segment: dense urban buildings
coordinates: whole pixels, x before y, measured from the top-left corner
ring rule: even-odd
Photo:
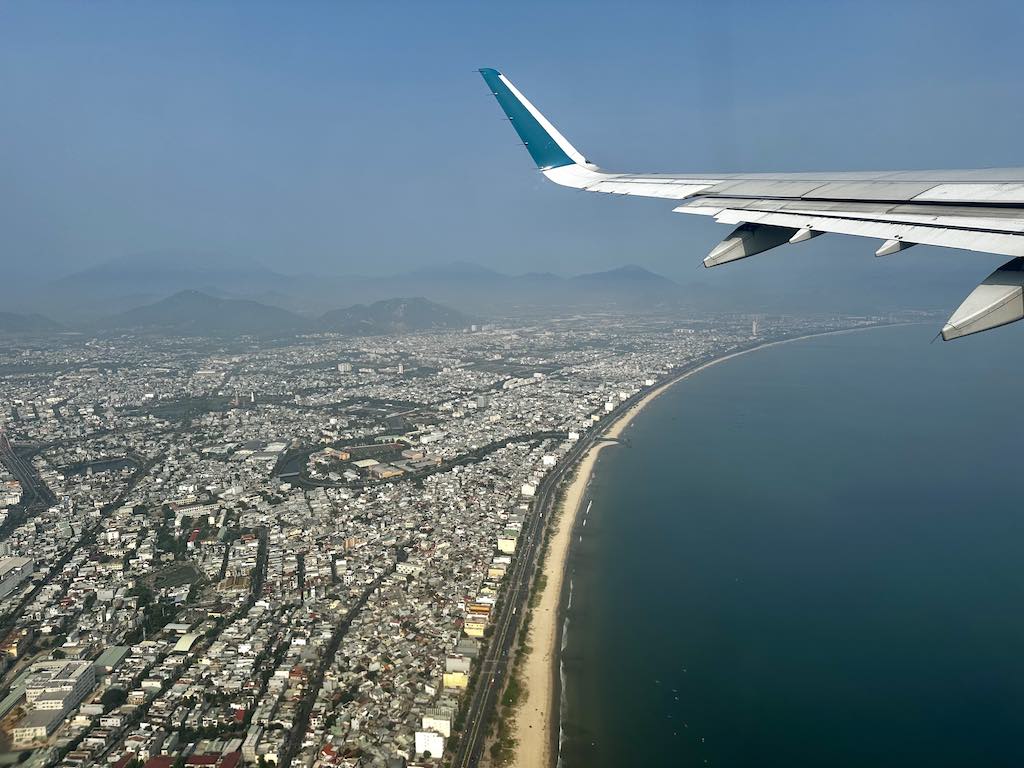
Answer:
[[[222,766],[252,765],[359,766],[442,765],[465,729],[466,703],[517,558],[543,529],[534,509],[544,481],[600,423],[639,393],[698,362],[767,340],[875,322],[868,319],[812,320],[730,317],[700,320],[575,316],[559,320],[468,328],[459,332],[354,338],[321,334],[276,341],[73,335],[8,340],[0,347],[1,457],[0,495],[1,739],[35,765]]]

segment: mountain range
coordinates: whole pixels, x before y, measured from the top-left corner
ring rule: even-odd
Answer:
[[[9,312],[0,312],[0,333],[13,334],[31,334],[55,332],[61,329],[61,325],[46,317],[37,313],[29,314],[24,314]]]
[[[305,332],[314,328],[312,321],[284,309],[251,300],[239,299],[226,299],[190,289],[181,291],[159,301],[116,314],[102,320],[97,325],[102,330],[126,330],[167,333],[177,335],[249,335],[272,336]]]
[[[466,328],[473,322],[469,317],[455,310],[420,297],[383,300],[368,305],[360,304],[324,313],[318,320],[318,324],[326,330],[355,335],[397,334],[406,332]]]
[[[54,280],[34,290],[29,288],[5,299],[12,308],[42,312],[62,322],[92,321],[153,303],[186,290],[197,291],[216,298],[250,300],[306,315],[318,315],[341,306],[370,303],[406,296],[421,297],[475,315],[513,314],[542,308],[597,307],[615,306],[630,310],[677,305],[684,294],[679,284],[636,265],[570,277],[546,273],[506,274],[467,262],[454,262],[386,276],[285,275],[250,259],[226,258],[209,254],[184,254],[159,252],[112,260]]]
[[[317,317],[303,316],[285,309],[247,299],[228,299],[193,290],[184,290],[156,302],[110,316],[96,325],[99,329],[182,335],[211,336],[231,336],[246,335],[278,337],[303,333],[338,332],[353,335],[395,334],[431,330],[458,329],[468,327],[472,321],[460,312],[419,297],[388,300],[334,310]]]

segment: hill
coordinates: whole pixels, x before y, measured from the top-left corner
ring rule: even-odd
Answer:
[[[23,314],[8,312],[0,312],[0,333],[11,334],[29,333],[28,334],[54,332],[62,328],[59,324],[40,314]]]
[[[621,287],[628,286],[646,289],[653,288],[664,290],[676,290],[680,287],[673,281],[663,276],[636,265],[627,265],[622,267],[600,272],[582,274],[570,279],[580,285]]]
[[[641,310],[655,304],[666,304],[680,301],[683,293],[680,286],[668,279],[640,267],[630,266],[566,278],[552,273],[540,272],[511,275],[460,262],[429,267],[388,277],[364,278],[350,281],[348,289],[357,289],[368,299],[383,298],[389,295],[417,295],[475,313],[514,312],[518,309],[535,308],[602,307],[612,305],[633,310]]]
[[[688,292],[668,279],[635,265],[570,277],[544,272],[508,274],[465,262],[430,265],[385,276],[301,274],[285,275],[250,260],[207,255],[160,253],[113,260],[48,283],[44,288],[15,297],[19,303],[7,305],[17,311],[40,311],[67,323],[87,322],[150,304],[188,290],[223,299],[247,300],[304,315],[317,315],[341,307],[414,296],[478,316],[528,314],[550,310],[615,308],[637,312],[654,307],[663,308],[682,303]]]
[[[582,274],[568,280],[575,292],[582,297],[588,297],[592,300],[600,298],[613,303],[649,305],[648,304],[678,300],[681,295],[681,287],[670,279],[635,265],[629,265],[606,271]]]
[[[195,290],[211,295],[235,298],[255,298],[290,285],[291,278],[270,270],[255,260],[212,253],[176,251],[154,251],[108,260],[51,281],[38,291],[33,304],[63,319],[83,319],[126,310],[159,300],[185,290]]]
[[[212,253],[176,251],[153,251],[109,260],[52,281],[49,286],[50,290],[72,289],[97,295],[116,295],[176,292],[188,289],[214,288],[223,291],[265,290],[289,278],[267,268],[253,259]]]
[[[280,308],[250,300],[215,297],[195,290],[184,290],[162,300],[114,315],[101,323],[101,327],[112,329],[125,329],[182,335],[214,336],[235,335],[280,336],[313,330],[313,324],[296,314]]]
[[[360,304],[327,312],[320,319],[320,325],[326,330],[357,335],[393,334],[420,331],[465,328],[472,322],[467,316],[453,309],[420,297],[382,300],[368,305]]]

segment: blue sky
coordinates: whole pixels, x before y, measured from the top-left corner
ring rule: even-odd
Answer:
[[[1023,164],[1024,100],[1020,99],[1019,34],[1024,16],[1021,3],[727,2],[507,3],[68,3],[7,2],[0,6],[0,216],[4,259],[13,274],[55,275],[111,258],[156,250],[192,250],[253,257],[283,271],[381,274],[461,258],[512,272],[543,270],[571,273],[637,263],[677,279],[779,285],[790,279],[825,288],[833,280],[905,279],[922,270],[963,281],[963,295],[1000,260],[920,248],[890,260],[874,260],[871,242],[829,237],[721,270],[703,271],[699,260],[727,231],[711,222],[673,214],[669,203],[583,194],[551,185],[538,175],[474,69],[491,65],[505,72],[589,158],[612,170],[842,170]]]

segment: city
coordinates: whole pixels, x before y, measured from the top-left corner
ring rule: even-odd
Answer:
[[[1,735],[5,749],[31,765],[168,767],[186,765],[379,766],[501,763],[501,751],[485,748],[496,732],[496,705],[544,534],[545,514],[582,449],[610,418],[652,388],[703,362],[768,341],[878,324],[883,318],[782,319],[723,316],[692,321],[652,316],[579,315],[561,319],[475,326],[456,331],[356,338],[324,333],[279,340],[72,334],[8,339],[0,349],[0,402],[4,402],[0,512]]]

